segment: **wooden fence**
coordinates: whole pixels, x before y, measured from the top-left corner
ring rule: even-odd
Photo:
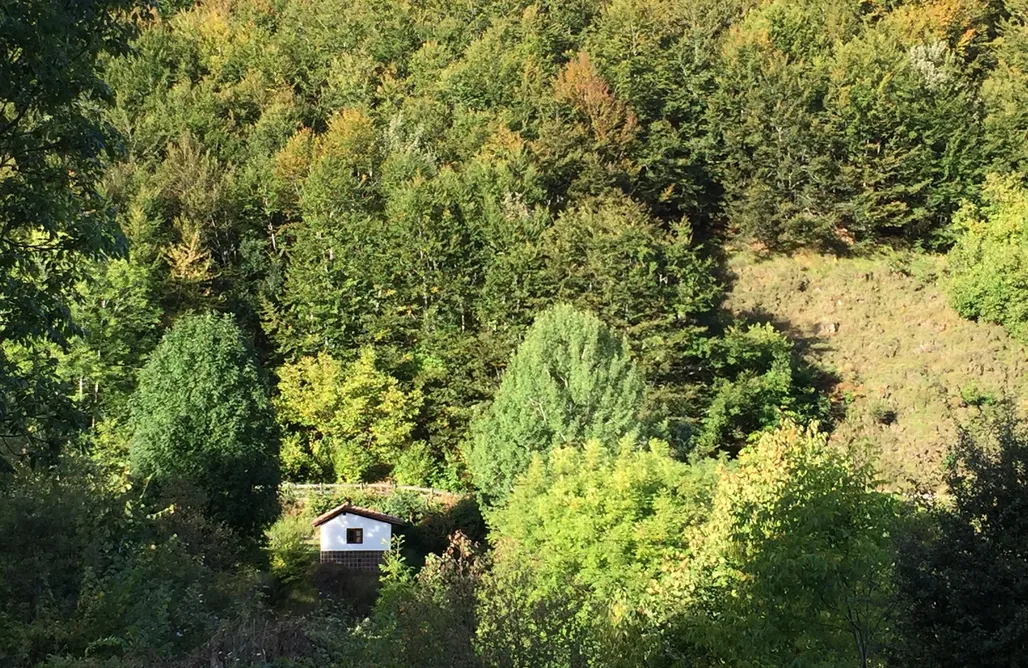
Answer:
[[[430,500],[439,499],[445,502],[453,502],[465,497],[465,494],[430,488],[404,485],[396,485],[389,483],[287,483],[280,485],[285,489],[310,492],[318,494],[333,494],[350,490],[387,496],[398,491],[406,491],[415,493],[425,496]]]

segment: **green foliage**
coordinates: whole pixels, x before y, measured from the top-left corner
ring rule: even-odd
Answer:
[[[845,251],[890,241],[942,248],[962,234],[950,256],[952,303],[967,316],[1000,323],[1024,339],[1023,261],[1026,9],[1024,0],[573,0],[455,2],[394,0],[163,0],[136,15],[132,0],[86,0],[61,8],[36,0],[9,0],[0,9],[0,428],[8,471],[0,485],[0,663],[111,666],[232,662],[242,665],[884,665],[887,644],[904,665],[1000,665],[1024,644],[1018,516],[1021,433],[1008,429],[995,456],[961,444],[950,472],[953,508],[934,507],[909,527],[896,522],[896,501],[812,426],[830,415],[813,371],[772,326],[722,329],[720,246],[738,237],[770,249],[814,245]],[[471,482],[490,502],[491,554],[453,532],[486,533],[477,503],[396,493],[361,501],[407,518],[405,559],[390,557],[381,598],[369,620],[353,625],[312,590],[309,514],[341,500],[322,496],[274,523],[279,470],[296,481],[389,480],[466,489]],[[246,580],[244,558],[266,536],[272,581],[308,595],[309,617],[231,604],[259,597]],[[890,616],[894,533],[914,530],[900,581],[908,607],[904,626]],[[18,460],[49,463],[64,443],[81,444],[108,469],[27,469]],[[881,425],[911,412],[887,387],[867,412]],[[968,389],[960,397],[984,411],[995,401]],[[277,379],[277,423],[262,370]],[[121,133],[126,160],[109,166]],[[979,189],[986,165],[1000,172]],[[123,476],[126,442],[134,475]]]
[[[976,86],[978,39],[989,10],[985,3],[939,2],[926,11],[902,3],[888,13],[883,7],[860,2],[828,3],[815,0],[782,0],[762,4],[737,23],[724,43],[717,88],[710,102],[711,120],[725,146],[718,161],[730,222],[742,232],[774,247],[820,244],[831,248],[898,235],[924,239],[943,228],[962,198],[972,195],[986,157],[981,150],[981,115]]]
[[[242,537],[258,539],[277,513],[278,457],[278,432],[265,385],[232,317],[211,314],[183,316],[155,349],[139,377],[139,385],[130,405],[131,456],[133,473],[155,485],[185,481],[205,493],[208,515],[239,531]]]
[[[595,439],[609,446],[629,434],[637,434],[645,428],[642,419],[644,385],[642,375],[633,362],[623,340],[592,315],[562,304],[540,314],[510,362],[494,401],[471,426],[471,439],[466,453],[469,469],[478,488],[486,497],[499,501],[507,496],[516,477],[527,468],[533,453],[547,451],[553,447]]]
[[[489,515],[492,542],[497,545],[494,568],[488,579],[488,599],[482,602],[483,642],[499,665],[568,665],[578,665],[649,665],[663,650],[647,615],[647,592],[666,564],[688,553],[687,532],[706,519],[715,481],[713,460],[690,465],[672,459],[668,445],[655,440],[642,450],[626,438],[617,454],[593,440],[582,449],[563,446],[535,458],[526,473],[519,478],[505,506]],[[568,636],[554,641],[553,635]]]
[[[96,420],[124,418],[127,411],[127,401],[135,387],[136,375],[144,360],[158,342],[161,311],[155,302],[149,270],[124,260],[115,260],[97,268],[99,274],[79,285],[79,297],[72,312],[81,333],[72,339],[68,349],[58,354],[60,374],[74,387],[73,399]]]
[[[889,407],[888,403],[882,402],[876,402],[871,404],[869,412],[872,419],[876,422],[883,425],[889,425],[896,421],[897,415],[895,410]]]
[[[61,344],[73,329],[67,309],[74,285],[89,265],[88,261],[121,250],[120,237],[97,187],[107,161],[113,158],[119,145],[116,133],[101,117],[99,103],[112,97],[98,70],[100,55],[124,53],[131,30],[124,14],[135,4],[130,0],[95,0],[59,6],[37,0],[11,0],[0,9],[0,251],[0,314],[0,437],[5,447],[0,464],[27,457],[44,461],[56,456],[61,444],[77,426],[75,409],[59,399],[65,393],[55,380],[54,366],[49,357],[48,344]]]
[[[605,4],[587,36],[586,49],[618,98],[626,101],[638,119],[640,141],[634,153],[640,169],[636,189],[654,209],[666,213],[706,214],[705,210],[716,198],[712,167],[714,142],[707,113],[707,99],[714,91],[719,62],[720,43],[728,26],[741,15],[747,3],[731,0],[667,1],[617,0]]]
[[[736,468],[722,470],[709,519],[689,533],[690,553],[659,585],[656,595],[675,630],[671,641],[703,665],[881,665],[892,631],[892,531],[898,515],[895,500],[876,490],[870,471],[827,443],[827,437],[813,429],[804,430],[788,424],[742,452]]]
[[[712,276],[714,263],[700,254],[693,243],[690,225],[684,219],[666,227],[630,198],[609,194],[589,199],[563,212],[525,253],[514,255],[496,270],[497,283],[487,282],[479,316],[515,333],[525,322],[503,322],[511,296],[511,282],[517,280],[516,296],[526,301],[525,318],[536,309],[563,302],[594,313],[605,323],[623,333],[651,386],[650,399],[658,416],[673,421],[676,428],[686,410],[690,379],[700,365],[707,339],[703,321],[721,294]]]
[[[994,167],[1002,173],[1025,173],[1028,169],[1028,155],[1024,139],[1025,133],[1028,129],[1028,117],[1025,113],[1025,102],[1028,97],[1028,4],[1020,0],[1014,0],[1003,3],[1005,17],[996,25],[999,36],[993,46],[997,61],[982,85],[982,96],[987,112],[984,122],[985,134],[994,162]]]
[[[475,612],[476,599],[488,560],[480,553],[477,545],[458,532],[452,536],[449,546],[443,554],[430,556],[421,570],[415,575],[403,564],[394,559],[384,567],[383,587],[372,617],[378,635],[368,648],[374,665],[401,667],[415,665],[430,667],[471,667],[481,665],[473,646],[477,623]]]
[[[978,42],[988,8],[986,2],[941,2],[920,17],[913,6],[898,8],[855,39],[836,50],[825,103],[830,119],[828,129],[835,141],[833,149],[844,157],[836,178],[838,223],[859,240],[903,235],[936,244],[949,242],[943,235],[948,219],[963,200],[975,194],[987,156],[983,150],[980,99],[976,89]]]
[[[995,394],[980,389],[976,383],[970,383],[960,388],[960,393],[961,401],[966,405],[980,408],[988,406],[995,406],[999,404],[999,401]]]
[[[1028,228],[1025,224],[1028,214],[1028,193],[1015,177],[990,175],[983,190],[983,203],[980,207],[969,204],[962,209],[954,222],[963,232],[948,256],[950,280],[948,287],[950,303],[964,317],[1001,324],[1016,338],[1022,341],[1028,340],[1028,294],[1023,289],[1028,276]]]
[[[219,616],[228,614],[242,595],[243,580],[228,572],[235,559],[234,537],[219,526],[204,519],[183,493],[177,495],[181,502],[172,510],[150,516],[125,490],[112,487],[107,477],[80,459],[64,459],[57,471],[33,472],[20,467],[0,497],[0,550],[4,558],[0,562],[0,661],[10,666],[30,666],[57,656],[67,657],[70,665],[86,656],[105,665],[152,665],[165,657],[181,654],[202,641],[212,632]]]
[[[903,535],[898,565],[900,587],[909,606],[904,617],[904,659],[910,662],[943,667],[968,665],[1005,666],[1027,639],[1023,621],[1028,613],[1028,560],[1025,556],[1027,528],[1025,507],[1028,499],[1023,473],[1028,465],[1028,435],[1012,414],[1009,405],[969,430],[962,430],[950,453],[946,467],[946,482],[952,502],[932,501],[919,529]]]
[[[691,128],[698,97],[687,95],[694,108],[667,122],[658,118],[662,101],[649,99],[645,130],[638,126],[639,114],[605,77],[612,52],[595,39],[585,51],[587,27],[603,13],[589,1],[566,7],[483,6],[471,14],[453,5],[414,9],[401,1],[372,6],[348,0],[343,11],[332,3],[284,4],[273,12],[258,3],[192,7],[149,23],[131,55],[113,61],[109,76],[119,99],[110,119],[127,133],[132,159],[111,171],[108,187],[133,248],[133,261],[152,268],[153,288],[167,319],[194,308],[234,311],[266,362],[295,361],[327,352],[341,361],[369,345],[378,352],[381,370],[423,397],[415,422],[418,444],[393,463],[395,473],[411,480],[429,475],[457,484],[463,474],[457,452],[474,405],[491,397],[512,350],[539,311],[563,301],[592,311],[623,332],[653,384],[653,407],[678,439],[696,413],[694,381],[704,345],[704,323],[720,291],[682,213],[695,211],[698,148],[681,157],[673,139]],[[304,438],[286,440],[300,475],[332,475],[303,460]],[[686,30],[688,8],[669,8],[664,30],[670,40]],[[658,142],[643,165],[633,158],[651,136]],[[713,7],[705,25],[717,25],[726,12]],[[666,79],[660,96],[682,89]],[[621,30],[617,19],[604,19],[608,30]],[[670,80],[678,68],[666,64],[663,75]],[[691,53],[689,41],[673,53]],[[369,463],[357,461],[352,476]]]
[[[545,666],[618,665],[622,657],[631,662],[635,649],[629,644],[605,643],[608,617],[604,604],[591,600],[585,587],[576,584],[570,574],[560,573],[554,587],[541,594],[535,588],[530,564],[502,558],[501,546],[496,549],[499,559],[483,582],[478,610],[477,646],[485,664],[493,666]],[[626,629],[624,625],[618,630],[623,634]]]
[[[312,541],[315,531],[308,517],[295,514],[284,514],[279,518],[267,530],[269,562],[272,573],[284,584],[291,584],[302,580],[309,572],[315,562],[317,552]]]
[[[593,439],[584,448],[562,447],[536,457],[524,475],[519,477],[505,505],[488,516],[494,543],[509,541],[503,558],[532,562],[536,587],[545,591],[547,583],[557,581],[562,572],[587,589],[598,602],[621,600],[629,607],[643,594],[650,580],[658,574],[665,559],[682,554],[687,530],[706,518],[714,480],[712,461],[691,466],[673,459],[668,444],[653,440],[642,450],[628,438],[621,442],[619,453]]]
[[[724,336],[711,342],[710,362],[715,375],[710,402],[695,438],[694,448],[697,453],[707,454],[720,450],[734,452],[749,440],[757,439],[762,432],[775,428],[785,419],[804,423],[824,420],[828,417],[829,403],[813,386],[813,371],[795,355],[793,343],[769,324],[744,328],[730,327]]]
[[[304,358],[279,370],[279,395],[276,399],[279,419],[305,430],[291,439],[283,453],[283,467],[286,474],[296,480],[358,481],[380,473],[382,467],[391,467],[399,483],[406,484],[424,483],[430,476],[432,463],[421,443],[415,441],[412,434],[422,398],[417,390],[405,394],[396,379],[376,368],[376,354],[372,348],[365,348],[353,363],[343,365],[324,352],[316,358]]]

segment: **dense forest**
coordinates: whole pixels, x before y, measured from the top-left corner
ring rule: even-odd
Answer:
[[[884,436],[922,400],[884,389],[859,421],[852,417],[864,389],[775,313],[729,307],[742,262],[762,268],[808,256],[876,263],[945,295],[939,306],[1024,355],[1028,344],[1028,0],[4,0],[0,5],[0,665],[56,668],[409,666],[1002,667],[1028,666],[1028,396],[986,385],[993,376],[1028,380],[1028,367],[958,362],[969,383],[950,387],[910,371],[952,408],[942,444],[881,453]],[[310,484],[386,483],[443,490],[435,497],[357,487],[345,496],[408,521],[380,572],[369,579],[319,563],[311,519],[344,498],[310,491]],[[881,339],[913,324],[882,308],[853,322]],[[793,282],[787,302],[824,289],[809,275]],[[906,370],[896,343],[881,364]],[[905,469],[883,468],[883,457],[910,459]]]

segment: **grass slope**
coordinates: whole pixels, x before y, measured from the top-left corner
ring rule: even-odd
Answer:
[[[802,351],[836,377],[831,396],[843,415],[833,437],[837,442],[871,447],[880,454],[882,475],[888,485],[903,488],[915,481],[937,485],[940,460],[954,437],[958,424],[970,422],[983,404],[1007,396],[1023,411],[1028,397],[1028,359],[1025,347],[1012,340],[1001,327],[963,320],[948,306],[940,284],[945,258],[910,254],[845,259],[809,254],[760,260],[747,251],[733,255],[728,264],[735,280],[727,305],[732,312],[748,320],[774,323],[799,342]]]

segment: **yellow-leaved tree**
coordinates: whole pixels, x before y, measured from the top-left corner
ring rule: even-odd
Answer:
[[[287,478],[295,480],[333,481],[351,481],[379,479],[390,472],[398,482],[423,482],[430,473],[431,461],[426,445],[414,438],[415,420],[423,402],[420,390],[404,391],[398,380],[378,368],[376,351],[366,346],[353,362],[343,363],[326,353],[304,358],[281,367],[276,404],[279,418],[288,430],[282,449],[283,470]]]
[[[891,543],[898,507],[894,498],[876,489],[873,471],[833,445],[816,429],[787,424],[741,452],[737,466],[723,468],[708,521],[691,531],[689,555],[670,568],[654,587],[665,616],[661,623],[676,630],[667,636],[703,665],[762,666],[883,665],[882,651],[891,631],[893,550]]]

